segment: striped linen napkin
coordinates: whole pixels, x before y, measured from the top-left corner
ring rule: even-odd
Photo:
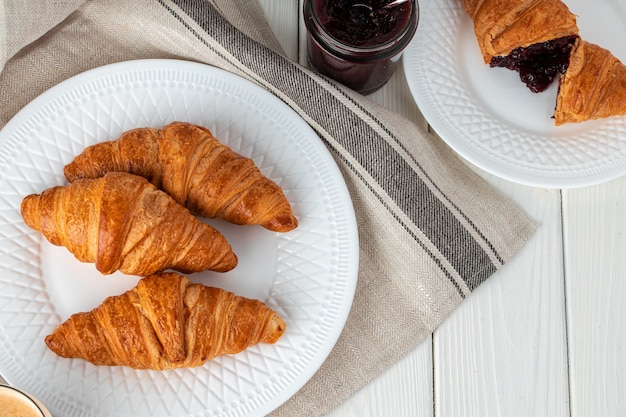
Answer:
[[[442,142],[409,121],[285,58],[257,2],[248,0],[67,0],[63,1],[33,0],[26,2],[0,1],[0,128],[29,101],[66,78],[104,64],[140,58],[164,58],[196,61],[219,67],[257,83],[291,106],[318,134],[333,155],[347,183],[356,212],[360,238],[360,272],[353,306],[343,333],[329,357],[316,374],[297,394],[271,414],[275,416],[321,416],[331,410],[413,349],[437,327],[464,298],[509,260],[535,230],[527,216],[471,172]]]

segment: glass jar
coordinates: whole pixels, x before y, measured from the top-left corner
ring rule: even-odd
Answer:
[[[414,36],[419,21],[419,8],[417,0],[411,0],[389,7],[384,7],[392,0],[305,0],[303,6],[304,19],[307,30],[307,47],[309,63],[321,73],[334,79],[360,93],[369,94],[381,88],[393,74],[404,50]]]

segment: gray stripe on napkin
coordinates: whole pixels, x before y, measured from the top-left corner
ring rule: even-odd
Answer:
[[[175,0],[176,4],[191,18],[244,66],[290,98],[310,117],[318,123],[325,126],[328,134],[344,149],[334,149],[337,155],[347,152],[361,165],[406,215],[436,247],[463,279],[471,291],[496,271],[503,262],[493,245],[475,227],[472,235],[449,209],[415,173],[409,164],[374,128],[338,99],[336,94],[341,94],[341,90],[331,92],[319,88],[319,84],[307,73],[284,57],[242,33],[232,25],[209,3],[198,8],[198,2],[193,0]],[[499,264],[494,264],[482,245],[474,237],[482,238]],[[385,130],[394,141],[399,142],[378,119],[371,117],[377,128]],[[463,292],[452,276],[445,271],[450,280],[463,297]],[[406,224],[405,229],[417,240],[418,238]],[[436,254],[429,252],[430,256],[441,266]],[[206,43],[215,53],[221,54],[213,45]],[[221,56],[231,64],[237,66],[228,56]],[[350,100],[352,106],[361,107],[355,100]],[[354,172],[358,172],[360,168],[349,165]],[[379,200],[384,204],[385,198],[378,195]],[[315,97],[308,95],[308,91],[315,92]],[[268,61],[279,61],[269,66]],[[170,8],[170,12],[176,16],[176,11]],[[462,216],[469,221],[468,216],[460,212]],[[342,123],[331,123],[339,119]],[[326,141],[331,148],[334,144]]]

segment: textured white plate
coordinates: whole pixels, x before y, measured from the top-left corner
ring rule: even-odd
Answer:
[[[460,0],[420,0],[420,25],[415,37],[405,52],[403,59],[407,80],[413,96],[428,122],[449,146],[473,164],[495,175],[524,184],[554,188],[565,188],[596,184],[626,174],[626,117],[618,117],[572,125],[555,127],[551,118],[556,101],[557,87],[556,81],[545,93],[533,94],[520,80],[516,72],[500,68],[491,68],[483,63],[475,37],[471,20],[462,8]],[[622,0],[565,0],[571,11],[577,15],[581,37],[610,50],[626,63],[626,2]]]
[[[88,71],[53,88],[24,108],[0,133],[0,372],[8,381],[33,393],[57,416],[263,416],[287,400],[314,374],[332,349],[344,325],[353,299],[358,267],[358,240],[353,208],[343,179],[328,151],[308,125],[279,99],[246,80],[204,65],[172,60],[129,61]],[[177,119],[210,127],[216,137],[240,153],[253,158],[263,173],[281,185],[299,220],[299,228],[283,235],[257,227],[234,226],[220,221],[211,221],[230,241],[241,262],[236,269],[226,274],[208,273],[191,274],[191,281],[219,286],[245,296],[262,299],[285,319],[288,329],[276,345],[258,345],[238,355],[221,357],[200,368],[161,372],[133,370],[121,367],[96,367],[84,361],[58,358],[47,349],[42,339],[72,313],[94,309],[107,295],[118,294],[134,286],[139,278],[120,274],[101,276],[92,264],[81,264],[64,248],[54,247],[23,223],[18,209],[24,196],[65,182],[61,168],[87,145],[114,138],[129,128],[148,126],[159,127]]]

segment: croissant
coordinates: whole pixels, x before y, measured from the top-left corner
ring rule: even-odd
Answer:
[[[464,8],[473,21],[475,34],[485,63],[493,67],[502,67],[518,71],[521,79],[534,93],[545,90],[559,74],[566,70],[569,55],[579,32],[575,16],[561,0],[461,0]]]
[[[208,129],[188,123],[174,122],[160,129],[140,128],[125,132],[117,140],[98,143],[87,148],[63,169],[66,178],[71,182],[79,178],[94,178],[110,171],[124,171],[145,177],[195,214],[206,217],[218,217],[236,224],[258,224],[272,231],[285,232],[297,228],[297,220],[294,216],[290,205],[281,188],[262,174],[251,159],[242,156],[217,141]]]
[[[57,186],[46,190],[39,194],[28,195],[22,200],[21,209],[22,217],[28,226],[42,233],[52,244],[65,247],[80,261],[94,263],[97,270],[104,274],[110,274],[118,270],[126,274],[144,276],[170,268],[185,273],[209,270],[224,272],[236,267],[237,259],[225,237],[215,229],[199,220],[165,193],[157,189],[144,178],[126,173],[109,173],[98,179],[83,179],[66,186]]]
[[[125,366],[137,369],[150,369],[159,370],[199,366],[220,355],[238,353],[258,343],[275,343],[285,331],[287,325],[278,315],[261,301],[246,298],[225,290],[192,283],[185,277],[171,271],[142,278],[134,288],[120,295],[109,297],[93,310],[74,314],[45,338],[45,342],[51,351],[64,358],[81,358],[95,365]]]
[[[563,77],[561,78],[554,117],[556,125],[579,122],[612,116],[626,115],[626,66],[619,61],[611,52],[597,45],[581,40],[576,45],[571,55],[568,69]]]

